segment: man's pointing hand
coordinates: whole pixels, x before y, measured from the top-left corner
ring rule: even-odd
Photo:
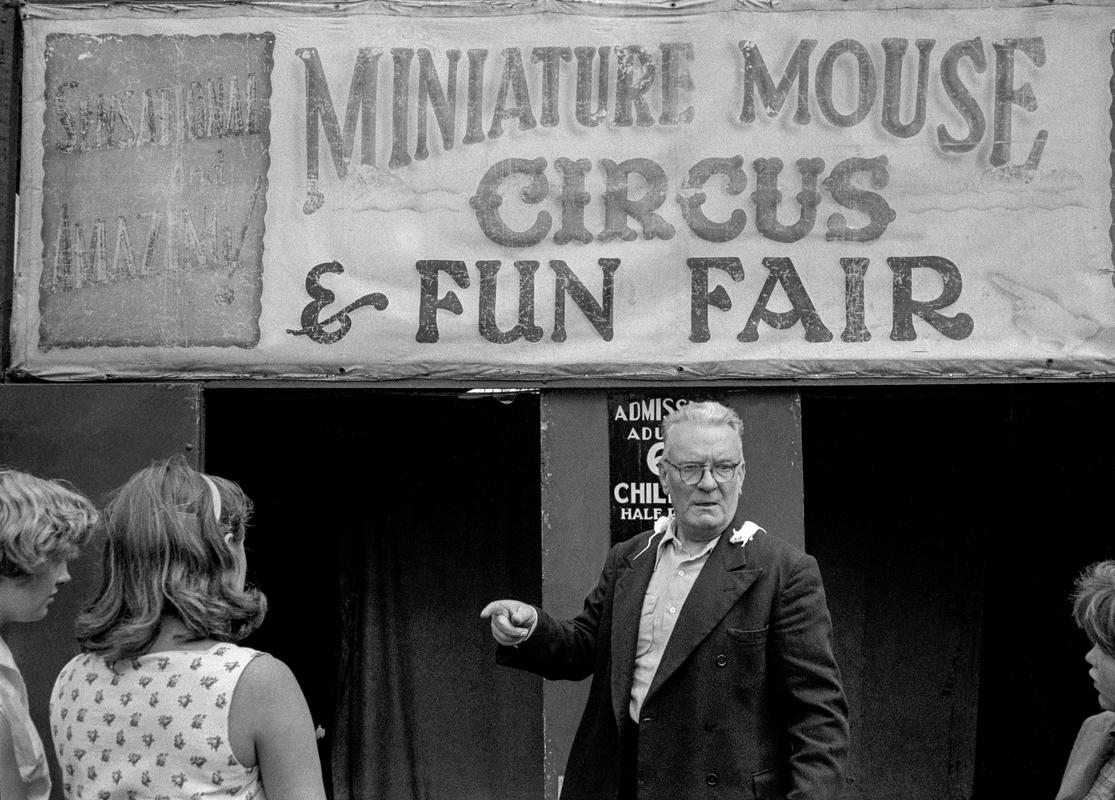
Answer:
[[[480,614],[481,618],[490,620],[492,636],[502,646],[517,646],[529,637],[537,621],[537,611],[530,605],[514,600],[497,600],[486,605]]]

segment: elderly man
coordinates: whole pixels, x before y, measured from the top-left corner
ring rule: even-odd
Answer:
[[[664,449],[658,474],[674,509],[656,528],[612,547],[599,580],[576,618],[559,622],[540,609],[510,599],[492,602],[482,610],[499,645],[497,661],[554,679],[594,678],[566,769],[561,800],[684,800],[688,798],[786,798],[790,800],[825,800],[840,796],[848,738],[846,702],[831,647],[831,625],[816,560],[750,522],[732,527],[745,473],[739,415],[717,402],[686,404],[663,421]]]

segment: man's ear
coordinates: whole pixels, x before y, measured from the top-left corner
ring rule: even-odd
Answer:
[[[230,531],[229,533],[224,534],[224,540],[225,544],[231,548],[233,540],[233,535]]]

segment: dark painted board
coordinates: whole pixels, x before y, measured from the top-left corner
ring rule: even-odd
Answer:
[[[609,500],[606,396],[603,392],[547,391],[541,395],[542,503],[542,546],[543,604],[550,613],[562,618],[579,613],[585,597],[595,584],[609,548]],[[557,800],[559,775],[563,774],[571,743],[588,693],[589,682],[546,681],[544,685],[545,800]]]
[[[106,494],[152,460],[180,452],[196,463],[200,440],[200,386],[186,384],[36,385],[0,385],[0,463],[42,476],[68,480],[100,504]],[[96,539],[71,566],[74,581],[59,594],[48,618],[34,625],[12,625],[4,634],[26,678],[34,723],[48,743],[47,699],[57,671],[77,650],[72,631],[74,620],[89,594],[100,585],[100,539]],[[60,783],[52,758],[54,785],[53,800],[62,800]]]

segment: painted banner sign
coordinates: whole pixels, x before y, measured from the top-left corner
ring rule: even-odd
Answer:
[[[1073,375],[1115,373],[1115,286],[1112,266],[1112,18],[1109,7],[816,11],[792,13],[685,9],[633,14],[591,4],[451,6],[453,13],[375,2],[319,5],[248,3],[225,7],[26,6],[20,230],[12,327],[13,369],[47,378],[268,376],[538,380],[587,377],[720,378],[827,376]]]

